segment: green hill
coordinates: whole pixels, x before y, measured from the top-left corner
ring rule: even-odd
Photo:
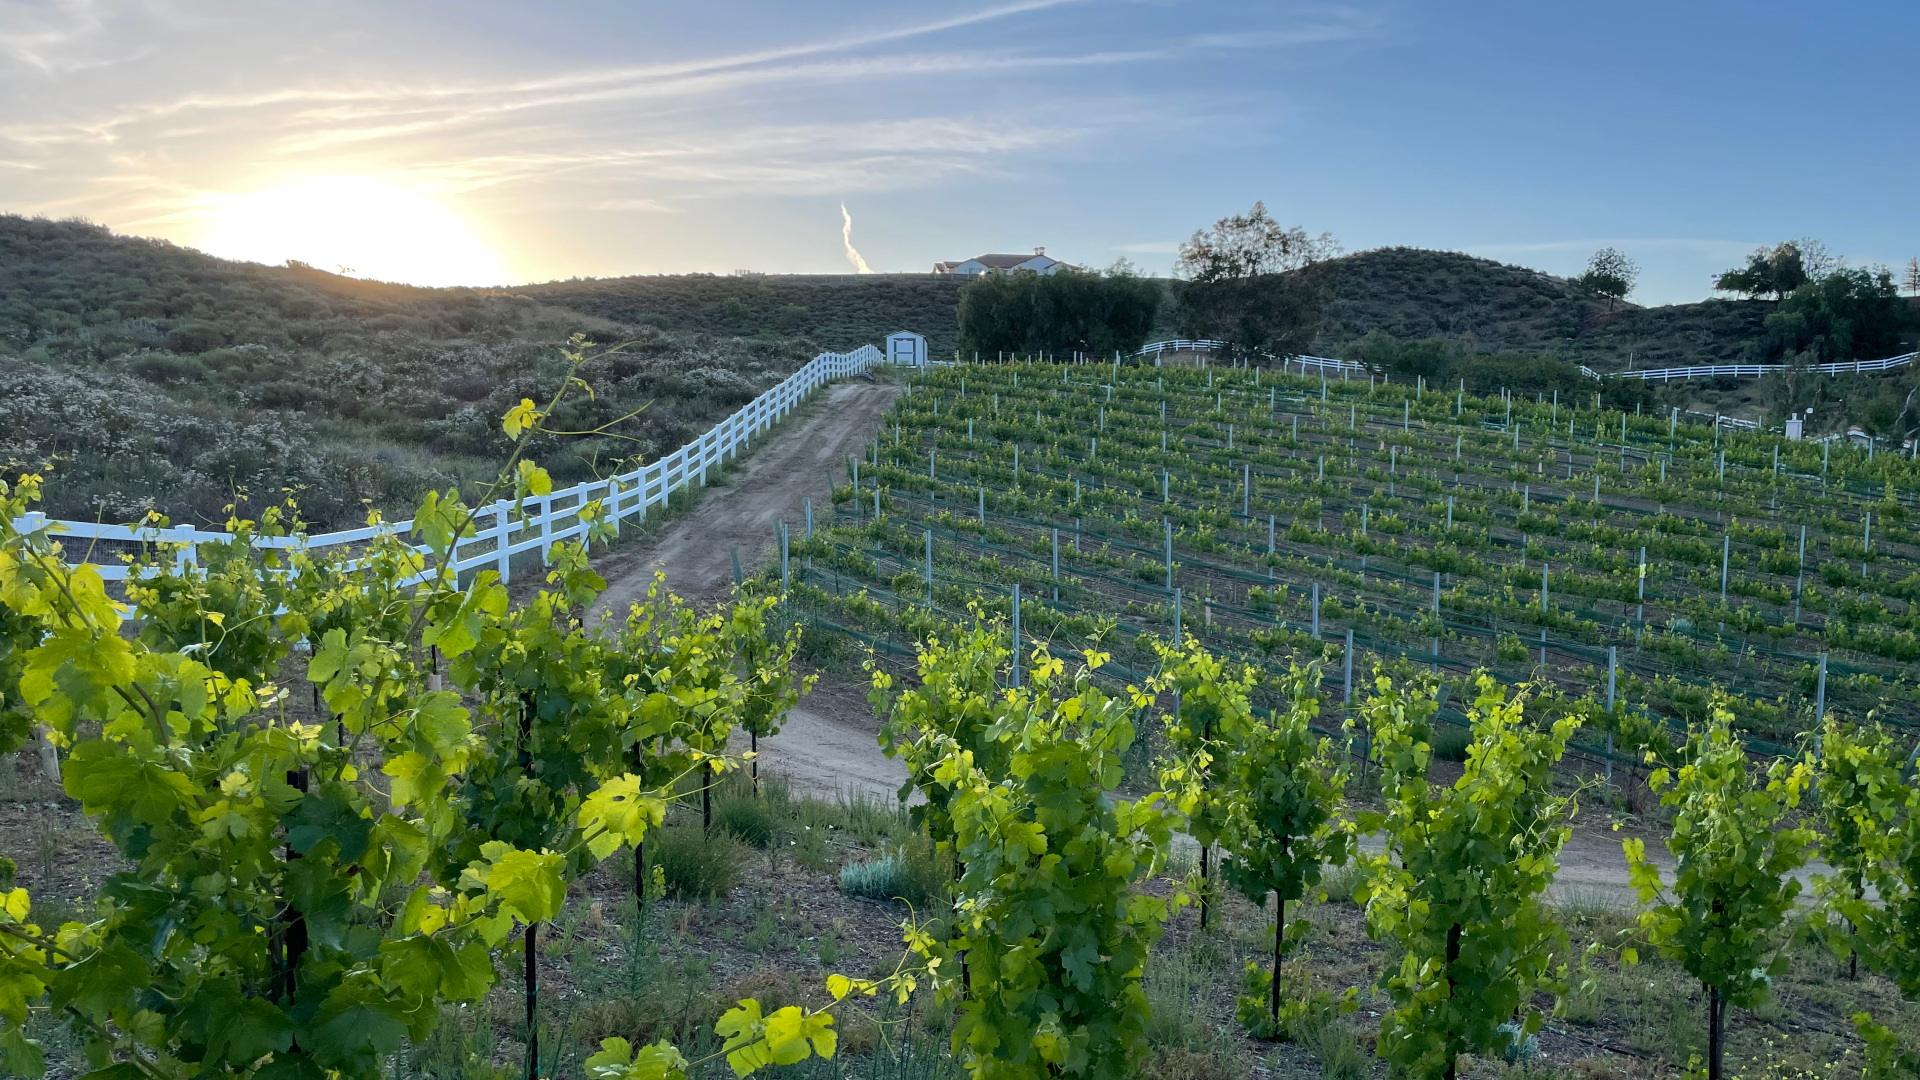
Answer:
[[[1711,299],[1695,303],[1643,307],[1623,302],[1613,307],[1564,278],[1454,252],[1395,247],[1360,252],[1330,262],[1314,272],[1337,274],[1336,296],[1326,307],[1317,349],[1332,351],[1376,329],[1403,340],[1470,335],[1479,351],[1521,350],[1547,353],[1606,372],[1659,367],[1760,362],[1765,318],[1777,305],[1767,300]],[[1920,327],[1920,309],[1915,309],[1903,346],[1910,349]]]
[[[1606,303],[1560,277],[1458,253],[1399,247],[1362,252],[1330,262],[1325,269],[1337,274],[1337,294],[1327,307],[1318,346],[1331,350],[1376,329],[1403,339],[1471,336],[1474,346],[1481,351],[1523,350],[1549,353],[1605,371],[1650,367],[1739,362],[1762,334],[1762,321],[1774,305],[1765,301],[1711,300],[1700,303],[1645,308],[1623,303],[1610,312]]]
[[[539,455],[560,483],[606,474],[621,457],[668,453],[791,372],[821,348],[805,338],[772,334],[744,337],[626,325],[500,290],[425,289],[346,279],[303,267],[267,267],[218,259],[163,242],[118,236],[92,224],[0,216],[0,462],[54,463],[44,508],[56,517],[132,522],[153,508],[184,522],[218,523],[236,500],[250,514],[293,493],[307,518],[322,529],[360,524],[369,507],[404,516],[426,489],[492,477],[506,448],[497,418],[521,397],[545,398],[565,373],[559,347],[573,333],[634,344],[583,369],[597,397],[578,401],[566,427],[588,429],[647,406],[605,438],[547,448]]]

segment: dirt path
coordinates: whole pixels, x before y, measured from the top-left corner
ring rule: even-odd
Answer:
[[[851,380],[830,386],[793,425],[774,433],[769,442],[752,452],[728,487],[710,487],[695,510],[643,544],[615,552],[595,566],[609,584],[589,618],[622,617],[632,602],[643,597],[657,569],[665,571],[670,591],[702,607],[724,597],[732,582],[731,552],[737,550],[743,568],[751,569],[772,545],[774,523],[784,519],[796,531],[803,526],[803,498],[812,497],[817,511],[828,501],[830,479],[841,475],[847,455],[856,454],[897,395],[898,387]]]

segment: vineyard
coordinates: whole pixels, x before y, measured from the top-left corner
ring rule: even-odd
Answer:
[[[1920,591],[1910,460],[1560,402],[1222,369],[1024,363],[905,371],[897,408],[827,505],[776,531],[777,557],[713,612],[695,611],[658,587],[614,624],[588,622],[604,583],[588,555],[617,536],[617,502],[580,495],[572,526],[554,525],[552,481],[526,451],[586,434],[549,427],[592,351],[576,339],[569,377],[544,405],[525,399],[500,420],[511,454],[485,500],[430,493],[410,523],[327,548],[286,542],[295,508],[229,523],[230,539],[146,543],[112,576],[74,558],[34,512],[40,477],[9,478],[0,523],[0,755],[42,754],[110,856],[60,895],[49,843],[0,862],[0,1070],[61,1080],[808,1077],[1165,1080],[1668,1076],[1890,1080],[1920,1070],[1920,800],[1912,788]],[[759,767],[758,749],[816,684],[804,664],[860,669],[886,755],[905,764],[904,807],[799,795]],[[1574,830],[1599,812],[1634,904],[1580,906],[1552,889]],[[502,582],[513,535],[546,533],[544,589],[516,604]],[[499,562],[457,555],[494,530]]]
[[[1826,708],[1908,729],[1920,716],[1920,554],[1912,522],[1920,470],[1911,460],[1872,451],[1593,408],[1595,401],[1474,398],[1456,390],[1306,379],[1254,370],[1093,365],[946,366],[915,378],[864,462],[850,463],[833,511],[790,551],[806,564],[793,589],[819,618],[869,637],[889,651],[908,651],[924,620],[962,617],[971,603],[1006,618],[1018,587],[1022,632],[1066,655],[1106,648],[1129,677],[1145,677],[1155,640],[1191,633],[1212,651],[1278,674],[1295,662],[1324,661],[1332,694],[1343,698],[1375,659],[1439,673],[1456,692],[1481,668],[1512,685],[1544,676],[1562,696],[1592,698],[1580,752],[1606,755],[1607,736],[1638,723],[1673,732],[1705,717],[1715,688],[1732,695],[1750,748],[1772,755],[1793,752]]]

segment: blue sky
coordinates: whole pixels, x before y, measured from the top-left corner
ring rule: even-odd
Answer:
[[[1490,3],[969,2],[433,3],[0,0],[0,211],[88,217],[122,231],[232,248],[236,227],[260,233],[233,254],[372,264],[443,234],[405,232],[424,205],[473,239],[459,258],[402,273],[502,280],[687,271],[847,272],[840,206],[846,205],[857,250],[876,271],[925,271],[935,260],[1042,246],[1065,260],[1102,267],[1120,256],[1165,273],[1178,240],[1260,198],[1280,219],[1335,235],[1350,251],[1393,243],[1461,250],[1566,275],[1602,244],[1620,247],[1644,267],[1640,302],[1694,301],[1709,294],[1710,276],[1761,243],[1812,235],[1856,263],[1900,264],[1920,253],[1920,218],[1907,208],[1920,163],[1915,123],[1920,7],[1912,4]],[[332,226],[282,233],[234,210],[238,200],[289,190],[399,193],[372,237]],[[316,232],[340,235],[343,248],[306,252]],[[355,186],[301,187],[317,178],[354,178]]]

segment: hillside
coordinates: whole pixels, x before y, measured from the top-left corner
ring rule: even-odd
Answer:
[[[1337,297],[1328,305],[1318,347],[1330,350],[1376,329],[1403,339],[1472,335],[1475,347],[1484,351],[1519,350],[1547,352],[1606,371],[1648,367],[1741,362],[1749,345],[1760,338],[1763,320],[1774,305],[1765,301],[1711,300],[1699,303],[1650,307],[1620,304],[1610,313],[1606,304],[1563,278],[1458,253],[1406,248],[1382,248],[1350,255],[1326,264],[1338,276]]]
[[[816,343],[791,336],[727,337],[618,323],[498,291],[414,288],[346,279],[301,267],[277,268],[221,260],[162,242],[116,236],[94,225],[0,216],[0,461],[54,465],[44,509],[59,517],[131,521],[153,508],[184,522],[220,522],[232,501],[251,514],[293,492],[308,520],[323,528],[358,524],[372,508],[405,515],[425,489],[491,478],[505,450],[497,419],[514,401],[549,396],[566,370],[558,348],[573,332],[633,345],[582,370],[597,398],[578,401],[567,427],[588,429],[643,408],[615,429],[618,439],[591,440],[540,453],[558,482],[588,478],[623,457],[667,453],[787,374],[818,350]]]
[[[927,336],[932,356],[947,356],[954,350],[961,279],[927,274],[721,276],[698,274],[568,280],[528,286],[515,291],[540,301],[631,325],[653,325],[664,329],[749,335],[766,334],[803,337],[837,352],[880,341],[888,333],[909,329]]]

